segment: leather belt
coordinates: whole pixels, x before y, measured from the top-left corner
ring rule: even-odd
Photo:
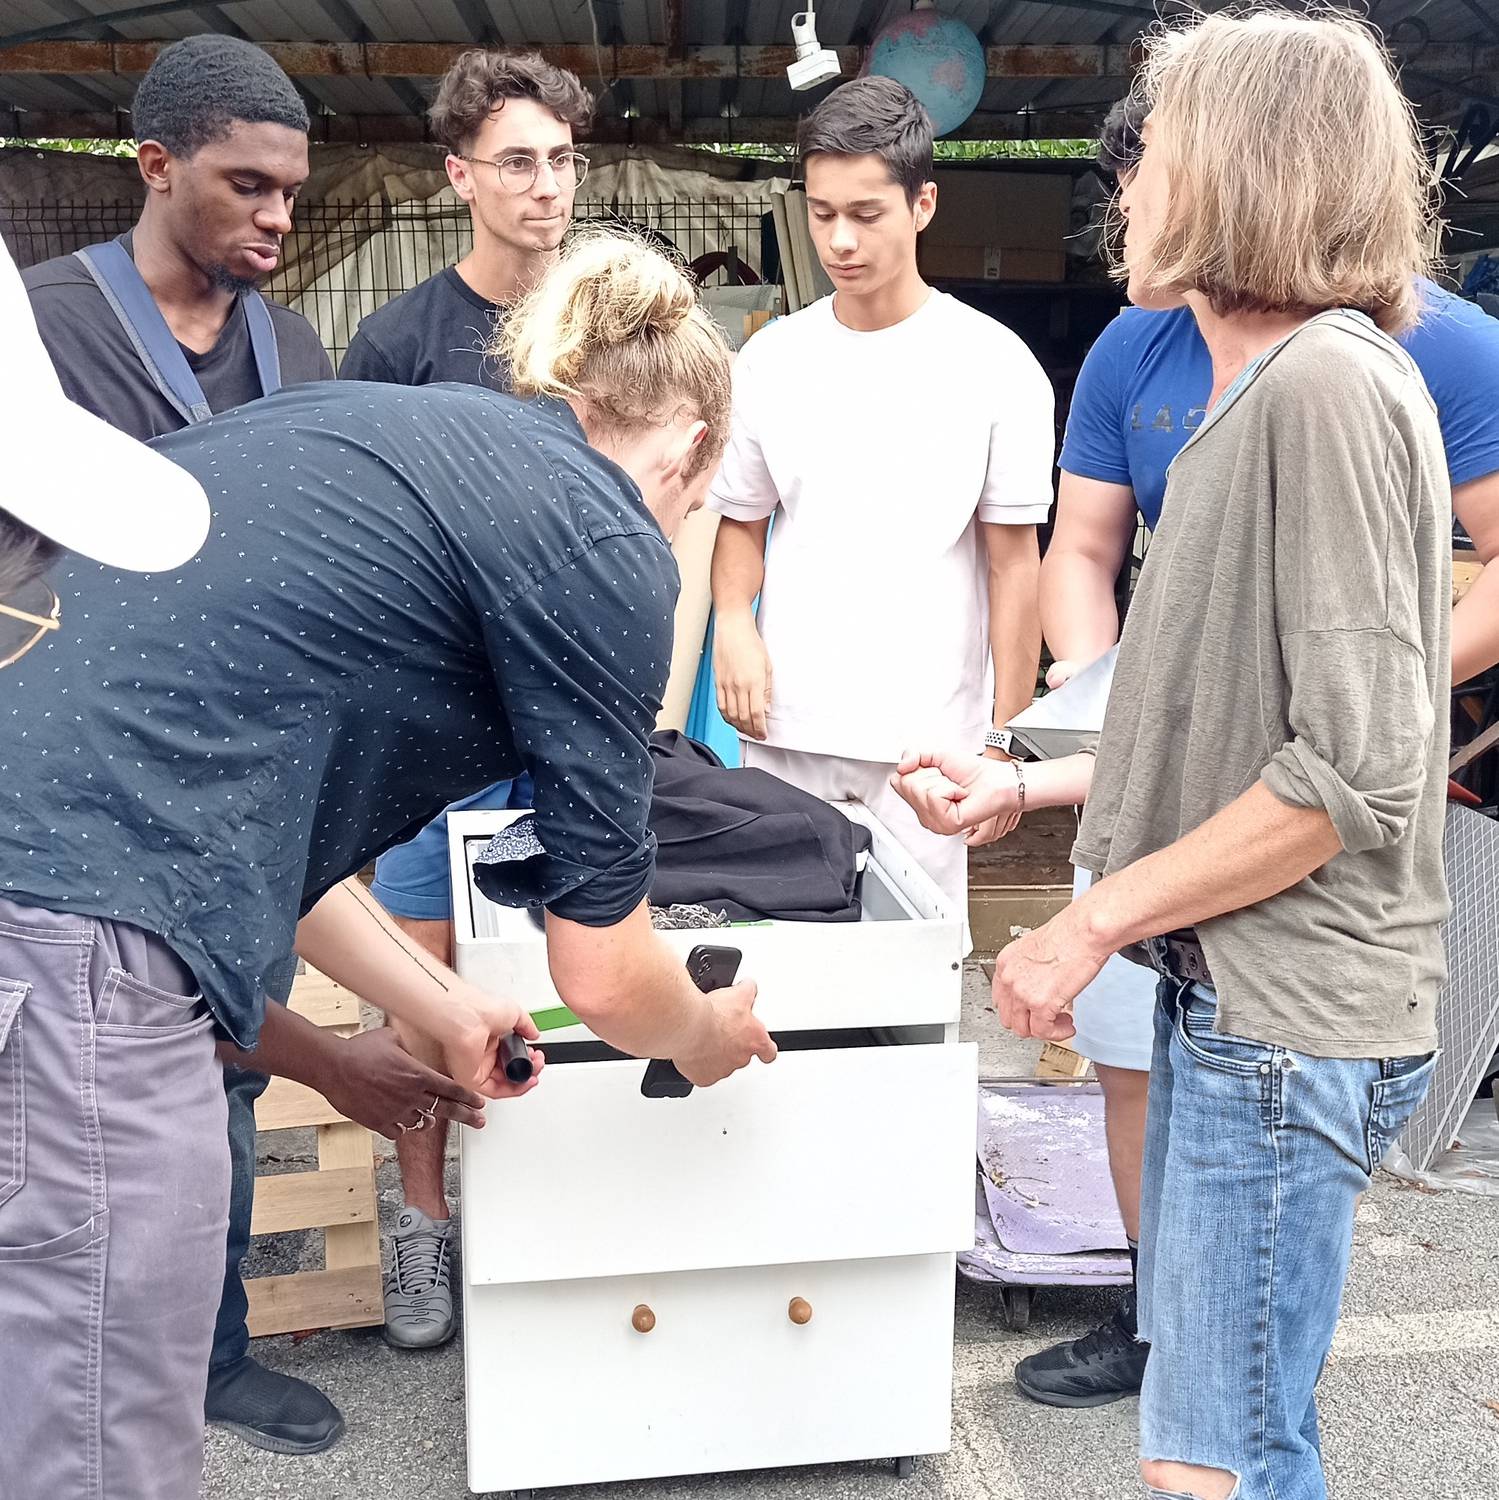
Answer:
[[[1169,977],[1213,987],[1213,978],[1204,950],[1195,935],[1179,933],[1147,940],[1142,946],[1147,954],[1151,965],[1157,972]]]

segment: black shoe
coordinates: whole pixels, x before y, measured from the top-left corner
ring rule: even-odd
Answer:
[[[276,1453],[302,1455],[318,1453],[331,1447],[344,1432],[344,1418],[331,1401],[308,1382],[268,1369],[247,1356],[235,1363],[209,1373],[205,1405],[206,1423],[235,1433],[252,1445]]]
[[[1020,1361],[1015,1368],[1015,1382],[1022,1393],[1034,1401],[1051,1406],[1074,1408],[1099,1406],[1140,1394],[1150,1346],[1136,1341],[1134,1330],[1134,1309],[1132,1296],[1120,1312],[1094,1331],[1078,1339],[1054,1346]]]

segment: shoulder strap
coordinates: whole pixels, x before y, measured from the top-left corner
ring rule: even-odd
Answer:
[[[267,397],[274,394],[282,387],[278,347],[274,327],[265,301],[258,292],[249,291],[242,294],[240,300],[247,326],[262,394]]]
[[[102,292],[159,391],[189,425],[208,419],[211,413],[199,383],[128,252],[116,240],[80,249],[76,254]]]
[[[75,253],[104,296],[159,392],[189,425],[206,420],[212,413],[200,384],[130,255],[117,240],[80,249]],[[281,385],[277,340],[264,299],[252,292],[240,298],[263,395],[273,394]]]

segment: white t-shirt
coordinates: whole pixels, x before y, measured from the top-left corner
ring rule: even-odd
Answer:
[[[1024,344],[1008,327],[934,290],[916,313],[890,328],[860,333],[837,322],[832,296],[768,325],[748,343],[735,361],[732,433],[708,505],[730,519],[749,522],[775,515],[757,621],[774,669],[767,743],[784,748],[889,763],[912,745],[980,747],[994,709],[988,635],[987,557],[978,522],[1031,526],[1046,520],[1052,499],[1054,397],[1048,378]]]

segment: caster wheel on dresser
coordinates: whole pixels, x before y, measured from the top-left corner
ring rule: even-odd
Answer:
[[[895,1475],[898,1480],[905,1480],[911,1477],[915,1464],[915,1458],[911,1456],[906,1456],[895,1459]]]
[[[1001,1289],[1003,1319],[1006,1327],[1013,1331],[1023,1331],[1029,1326],[1032,1306],[1032,1288],[1023,1286],[1006,1286]]]

